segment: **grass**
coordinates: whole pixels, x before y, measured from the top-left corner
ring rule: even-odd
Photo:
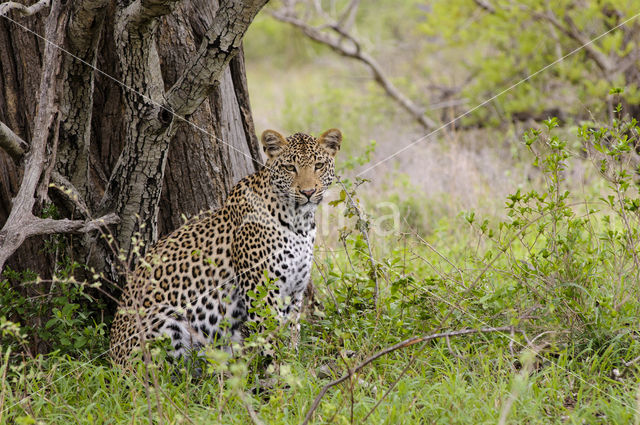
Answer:
[[[640,424],[640,348],[640,288],[633,254],[638,242],[637,184],[627,175],[628,190],[616,199],[616,185],[581,155],[584,144],[573,128],[555,128],[570,145],[557,149],[551,134],[537,138],[531,150],[520,142],[524,128],[510,127],[445,131],[365,176],[373,179],[354,193],[368,217],[374,263],[372,271],[366,246],[353,217],[343,217],[347,199],[335,207],[323,206],[327,219],[320,227],[313,278],[323,310],[304,319],[299,352],[283,350],[280,359],[284,367],[273,388],[261,394],[254,393],[256,368],[239,359],[217,364],[211,356],[210,372],[198,380],[166,368],[154,369],[157,385],[140,369],[137,375],[126,374],[110,364],[100,347],[108,345],[103,327],[90,327],[93,316],[79,317],[77,310],[64,312],[69,299],[82,310],[80,290],[71,298],[59,297],[60,318],[39,335],[51,339],[63,334],[70,341],[63,345],[74,357],[58,352],[31,360],[19,357],[13,344],[0,345],[0,424],[143,423],[300,424],[322,387],[377,352],[409,337],[449,330],[511,325],[526,333],[461,336],[396,350],[368,365],[346,383],[329,389],[315,413],[313,423],[430,424]],[[247,36],[248,75],[257,130],[310,131],[315,134],[332,127],[342,128],[346,140],[339,160],[340,172],[348,184],[366,164],[374,140],[378,142],[372,161],[380,160],[422,134],[389,102],[358,66],[336,61],[327,50],[314,46],[265,17],[260,17]],[[451,69],[438,66],[437,59],[385,46],[378,28],[393,32],[394,25],[383,24],[390,19],[404,24],[403,15],[424,2],[409,2],[399,9],[396,2],[385,1],[385,14],[368,7],[361,28],[372,50],[394,75],[414,75],[430,65],[446,83]],[[375,226],[381,200],[392,203],[400,213],[396,231],[382,237]],[[543,160],[570,150],[579,154],[547,164]],[[373,273],[381,284],[377,306],[373,305]],[[3,343],[16,330],[0,321]],[[418,98],[422,94],[411,83],[399,85]],[[612,164],[621,164],[620,155],[605,152]],[[571,194],[559,202],[557,186]],[[608,194],[628,207],[608,202]],[[2,301],[8,304],[15,295],[6,293]],[[456,62],[461,54],[443,52]],[[533,190],[540,196],[523,200]],[[80,334],[84,345],[75,348]]]
[[[437,423],[473,424],[497,423],[509,397],[515,393],[515,402],[508,413],[509,423],[572,423],[632,423],[635,417],[638,373],[632,369],[627,370],[621,379],[612,379],[611,371],[617,362],[615,352],[592,356],[586,361],[572,359],[568,353],[536,363],[527,374],[519,359],[508,351],[508,338],[495,336],[451,340],[451,349],[442,341],[422,347],[396,352],[374,363],[355,378],[352,389],[346,385],[330,390],[316,414],[314,423],[351,423],[351,391],[353,391],[353,423],[360,423],[379,400],[380,404],[368,419],[368,423],[388,424]],[[159,374],[161,394],[143,385],[140,378],[128,376],[98,360],[87,364],[71,359],[56,356],[31,363],[24,372],[28,378],[9,384],[3,419],[9,423],[30,423],[25,417],[33,418],[42,423],[149,423],[148,390],[152,414],[156,423],[249,423],[250,419],[242,402],[236,397],[220,399],[220,386],[217,377],[210,377],[194,382],[190,378],[175,380],[166,371]],[[299,354],[286,357],[297,386],[289,389],[283,381],[269,392],[267,399],[244,394],[264,423],[300,424],[311,401],[327,381],[314,376],[313,371],[322,359],[307,336]],[[382,325],[373,339],[369,333],[350,332],[353,345],[360,345],[361,351],[349,362],[356,363],[363,354],[396,341],[394,328]],[[409,368],[386,397],[381,398],[409,363]]]

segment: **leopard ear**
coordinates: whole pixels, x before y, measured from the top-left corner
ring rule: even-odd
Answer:
[[[342,134],[339,130],[334,128],[326,131],[318,138],[317,143],[328,153],[332,156],[336,155],[340,148],[341,143],[342,139]]]
[[[272,159],[276,157],[281,153],[283,148],[287,143],[286,139],[279,133],[274,130],[266,130],[262,133],[261,140],[263,147],[264,151],[269,159]]]

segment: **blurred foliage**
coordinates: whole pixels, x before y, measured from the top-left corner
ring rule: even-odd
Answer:
[[[449,85],[460,87],[460,94],[473,100],[473,106],[508,89],[494,101],[495,107],[478,109],[466,122],[473,123],[488,121],[495,125],[521,115],[535,117],[542,113],[570,118],[605,118],[610,111],[608,104],[601,101],[602,94],[612,86],[626,87],[624,100],[638,112],[637,107],[640,102],[640,77],[637,72],[640,37],[637,20],[622,23],[638,13],[637,2],[631,0],[609,1],[587,1],[565,0],[550,2],[539,0],[488,0],[484,1],[464,0],[437,0],[430,3],[424,15],[426,20],[420,26],[421,31],[435,42],[424,44],[423,54],[428,55],[444,50],[455,50],[459,54],[457,63],[446,62],[441,65],[452,71]],[[594,58],[600,54],[611,66],[607,70]],[[527,79],[524,84],[518,84],[522,79]],[[460,85],[467,78],[469,83]]]
[[[377,58],[393,81],[407,96],[425,107],[427,115],[444,122],[496,96],[490,103],[475,110],[460,122],[466,126],[502,126],[513,121],[540,120],[556,115],[561,121],[576,122],[587,119],[604,119],[612,114],[614,104],[602,101],[602,95],[611,87],[626,87],[622,99],[629,114],[640,116],[640,81],[638,53],[640,49],[640,26],[636,18],[624,23],[638,13],[637,2],[630,0],[565,0],[550,2],[539,0],[436,0],[432,2],[379,0],[374,3],[360,2],[351,33],[360,41],[362,49]],[[260,85],[279,85],[279,74],[286,75],[283,86],[286,107],[281,110],[281,119],[288,120],[309,103],[328,102],[327,109],[336,112],[328,117],[336,125],[348,126],[352,118],[340,113],[347,107],[370,117],[384,117],[396,121],[399,110],[371,80],[366,70],[356,62],[338,56],[327,48],[308,39],[299,31],[263,13],[249,31],[245,42],[248,59],[261,67],[249,80],[260,80]],[[294,2],[301,16],[306,16],[309,24],[320,28],[336,18],[348,1],[320,0],[327,15],[318,13],[313,1]],[[298,85],[294,82],[297,72],[303,75],[304,84]],[[340,94],[317,97],[328,88]],[[279,10],[283,2],[274,2],[269,7]],[[372,103],[373,98],[364,93],[383,99]],[[314,121],[324,121],[320,113]],[[441,107],[451,101],[454,107]],[[301,125],[305,122],[286,123]]]

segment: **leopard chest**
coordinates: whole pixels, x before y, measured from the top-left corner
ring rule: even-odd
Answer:
[[[289,310],[287,304],[293,304],[300,303],[302,296],[310,278],[312,264],[313,262],[313,248],[316,232],[314,224],[297,229],[286,227],[281,228],[283,247],[279,249],[274,266],[273,274],[277,279],[277,284],[280,291],[280,295],[283,300],[290,300],[284,305],[286,314]]]

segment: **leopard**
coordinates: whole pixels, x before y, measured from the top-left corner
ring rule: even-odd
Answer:
[[[263,167],[239,181],[231,190],[221,207],[195,216],[150,248],[127,279],[111,328],[110,356],[116,365],[131,366],[132,355],[148,342],[164,337],[169,339],[168,354],[171,359],[189,358],[210,344],[226,347],[241,345],[251,330],[259,329],[265,318],[251,306],[258,288],[267,288],[262,300],[280,323],[288,323],[292,328],[292,335],[299,335],[299,322],[303,296],[310,280],[316,231],[315,213],[335,177],[335,157],[340,148],[343,136],[339,129],[331,128],[317,137],[304,133],[296,133],[286,137],[274,130],[265,130],[260,138],[266,159]],[[265,279],[270,280],[271,285],[265,286]],[[272,354],[267,344],[266,354]]]

